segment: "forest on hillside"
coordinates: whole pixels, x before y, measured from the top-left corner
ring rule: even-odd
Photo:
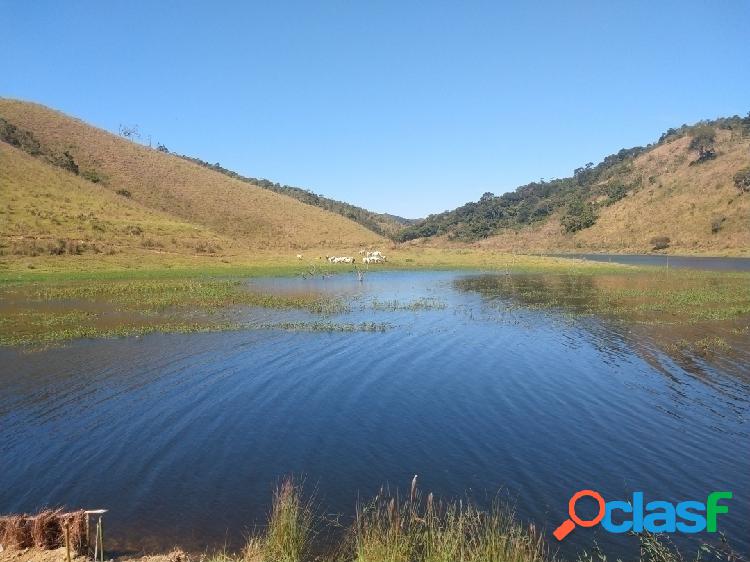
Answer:
[[[395,237],[399,242],[445,234],[451,239],[462,241],[475,241],[492,235],[503,229],[516,229],[546,220],[552,214],[560,210],[562,226],[566,232],[575,232],[592,226],[597,220],[598,209],[615,203],[646,182],[655,182],[655,177],[628,179],[628,174],[636,157],[662,144],[687,135],[691,137],[690,148],[698,154],[693,164],[699,165],[716,157],[714,146],[716,129],[735,131],[742,136],[750,136],[750,113],[744,117],[736,116],[697,123],[667,130],[656,143],[622,150],[606,157],[598,164],[589,163],[574,170],[573,175],[567,178],[535,181],[519,187],[513,191],[498,195],[487,192],[476,202],[470,202],[454,210],[432,215],[400,230]],[[733,179],[740,190],[750,190],[750,169],[743,169]]]

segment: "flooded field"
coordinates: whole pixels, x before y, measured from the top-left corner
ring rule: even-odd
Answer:
[[[0,348],[0,500],[3,512],[32,511],[44,506],[107,507],[109,540],[120,549],[165,549],[177,544],[196,550],[239,544],[253,525],[264,521],[274,484],[286,474],[302,475],[324,513],[348,525],[358,498],[372,497],[383,483],[406,490],[416,473],[422,489],[450,498],[470,496],[485,506],[499,493],[514,502],[520,517],[550,531],[565,519],[568,498],[580,488],[596,489],[607,499],[627,499],[634,490],[668,502],[703,498],[713,490],[732,490],[736,496],[720,526],[738,551],[748,555],[750,408],[750,317],[743,312],[750,297],[737,289],[738,278],[708,281],[699,275],[680,279],[680,291],[670,289],[667,277],[475,274],[463,272],[369,272],[362,283],[354,275],[245,281],[242,287],[280,303],[297,302],[300,306],[263,306],[256,300],[239,301],[222,311],[226,331],[170,334],[154,333],[109,339],[81,339],[46,349]],[[560,546],[569,557],[596,542],[614,559],[637,551],[636,539],[580,528]],[[693,548],[708,535],[697,535],[682,546]],[[4,303],[5,308],[30,306],[18,300]],[[47,301],[37,307],[64,306]],[[128,314],[113,306],[111,314]]]

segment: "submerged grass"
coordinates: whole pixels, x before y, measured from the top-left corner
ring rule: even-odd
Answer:
[[[254,264],[149,267],[117,270],[99,269],[48,271],[7,271],[0,274],[0,345],[44,343],[80,338],[141,334],[157,331],[177,331],[182,332],[229,329],[239,326],[226,316],[239,306],[286,310],[297,309],[324,316],[352,311],[349,301],[313,293],[282,295],[254,290],[245,281],[252,277],[306,275],[308,263],[293,263],[287,256],[277,262],[267,255]],[[456,281],[456,288],[478,292],[489,298],[529,308],[555,308],[572,314],[589,314],[641,323],[674,324],[729,320],[750,314],[750,274],[745,272],[714,272],[633,267],[585,261],[462,250],[423,249],[394,250],[387,265],[369,270],[396,269],[452,269],[483,270],[489,273]],[[408,302],[374,300],[362,307],[385,312],[445,309],[445,303],[433,298],[421,298]],[[385,326],[359,326],[328,323],[291,322],[271,327],[291,330],[324,331],[381,331]],[[350,267],[316,263],[316,268],[324,277],[332,273],[353,274]]]
[[[424,297],[408,302],[403,302],[396,300],[390,300],[382,301],[375,299],[370,304],[370,309],[378,311],[387,311],[391,312],[398,311],[412,311],[435,310],[442,310],[446,308],[446,304],[444,302],[432,297]]]
[[[530,308],[554,308],[578,314],[590,314],[629,321],[648,323],[690,323],[702,321],[720,321],[750,315],[750,274],[743,272],[710,272],[686,270],[668,272],[657,270],[646,271],[637,270],[597,275],[511,275],[503,276],[489,275],[457,280],[456,288],[477,292],[492,302],[511,301]]]
[[[230,310],[241,307],[288,310],[298,309],[321,315],[339,314],[348,310],[348,305],[342,300],[311,293],[296,295],[277,295],[251,290],[243,281],[223,279],[145,279],[9,285],[0,288],[0,345],[46,344],[72,339],[140,335],[155,332],[190,332],[235,329],[241,325],[227,317]]]
[[[365,322],[357,323],[331,322],[325,322],[318,321],[314,322],[285,322],[261,324],[258,328],[265,329],[275,329],[292,331],[313,332],[384,332],[388,330],[390,325],[386,323]]]

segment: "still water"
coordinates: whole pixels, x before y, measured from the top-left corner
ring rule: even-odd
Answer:
[[[727,271],[750,271],[750,258],[686,256],[675,256],[652,254],[553,254],[557,257],[575,258],[601,262],[619,263],[628,265],[666,267],[686,268],[704,270]]]
[[[627,499],[633,491],[644,491],[648,500],[703,500],[711,490],[733,490],[729,514],[720,516],[719,524],[737,551],[749,554],[750,428],[750,346],[746,335],[727,360],[680,362],[665,352],[653,332],[594,317],[573,317],[553,311],[527,308],[472,285],[470,274],[446,272],[371,273],[361,285],[351,275],[312,280],[293,279],[253,281],[265,289],[282,292],[320,291],[348,297],[352,310],[326,318],[326,322],[375,322],[388,328],[383,332],[305,332],[270,329],[204,334],[180,334],[79,342],[34,353],[0,349],[0,512],[34,511],[44,506],[108,507],[107,531],[111,546],[123,549],[163,549],[177,544],[197,550],[238,544],[251,527],[262,522],[269,508],[271,488],[285,474],[303,475],[323,511],[349,521],[358,498],[372,497],[383,483],[406,490],[414,474],[419,474],[421,488],[446,497],[472,497],[482,504],[500,492],[514,502],[521,517],[551,531],[566,518],[567,500],[578,489],[593,488],[609,499]],[[570,557],[596,539],[605,552],[629,557],[637,552],[634,540],[592,529],[579,529],[562,544],[561,553]],[[311,313],[248,310],[241,312],[262,322],[316,320]]]

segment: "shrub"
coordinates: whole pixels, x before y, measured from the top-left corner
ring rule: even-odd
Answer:
[[[50,162],[54,165],[69,171],[77,175],[79,174],[79,168],[72,155],[68,151],[64,151],[61,155],[56,155],[54,154],[49,157]]]
[[[41,145],[30,132],[18,128],[4,119],[0,117],[0,140],[1,140],[24,151],[33,156],[38,155],[42,153],[42,149]]]
[[[580,199],[575,199],[568,207],[566,214],[561,218],[561,223],[567,233],[572,233],[590,227],[595,223],[596,219],[595,213],[591,204]]]
[[[747,167],[740,170],[734,175],[733,180],[736,187],[742,192],[750,192],[750,167]]]
[[[711,221],[711,230],[712,234],[716,234],[721,230],[723,223],[727,218],[723,216],[716,216]]]
[[[146,238],[141,242],[141,246],[144,248],[150,249],[159,248],[163,248],[163,244],[159,241],[151,238]]]
[[[125,189],[118,189],[117,191],[116,189],[116,194],[121,196],[129,198],[131,197],[131,193],[129,190]]]
[[[605,203],[608,207],[609,206],[624,198],[627,194],[627,187],[620,183],[608,186],[606,190],[608,198]]]
[[[104,183],[104,176],[94,169],[86,169],[79,174],[84,178],[93,183]]]
[[[197,243],[194,250],[198,253],[215,253],[221,250],[221,246],[202,241]]]
[[[701,125],[694,128],[691,133],[691,141],[689,146],[691,150],[696,150],[700,153],[698,159],[690,164],[701,163],[716,158],[714,146],[715,138],[715,131],[713,127],[706,125]]]
[[[660,250],[668,248],[670,244],[671,240],[668,236],[659,236],[651,238],[650,243],[654,250]]]
[[[59,239],[55,242],[49,243],[48,248],[49,255],[62,255],[66,254],[73,255],[81,255],[86,249],[86,244],[75,240],[65,239]]]

